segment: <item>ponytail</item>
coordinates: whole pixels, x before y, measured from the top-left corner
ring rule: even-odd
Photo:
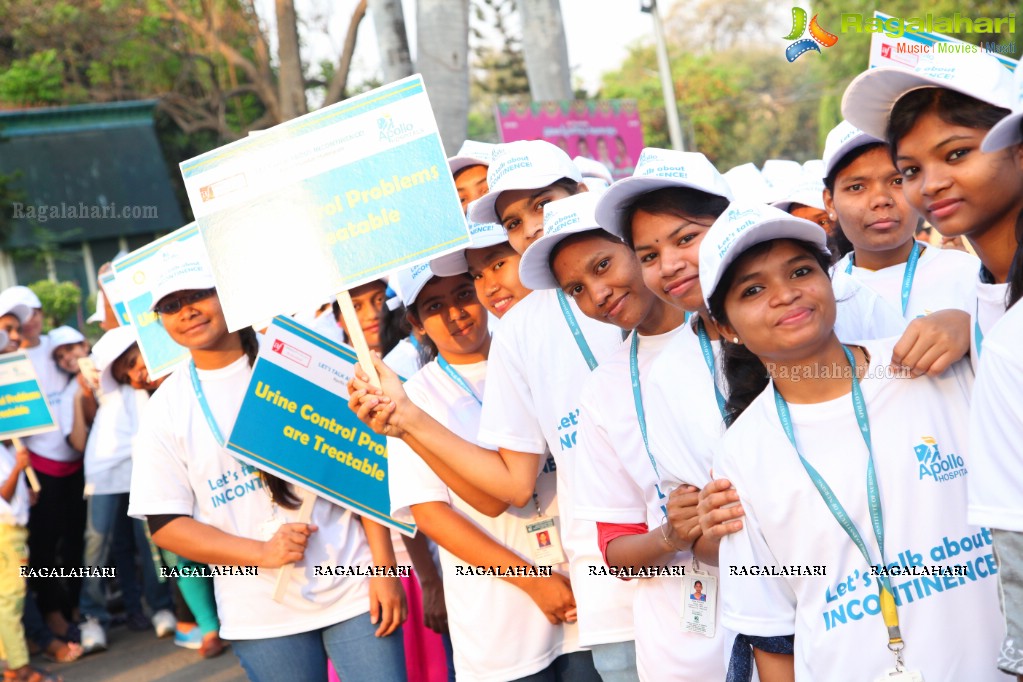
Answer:
[[[265,471],[260,470],[260,476],[264,485],[268,490],[272,500],[284,508],[294,510],[300,506],[300,501],[287,482]],[[255,331],[250,327],[246,327],[238,331],[242,349],[248,359],[250,367],[254,365],[259,352],[259,342]]]

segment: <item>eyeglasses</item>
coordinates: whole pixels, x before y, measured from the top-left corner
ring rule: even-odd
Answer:
[[[170,300],[165,300],[158,304],[154,308],[155,312],[166,315],[174,314],[180,311],[183,306],[191,305],[199,301],[210,297],[216,294],[216,288],[195,290]]]

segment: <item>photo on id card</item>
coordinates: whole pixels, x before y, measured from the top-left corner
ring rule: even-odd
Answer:
[[[684,631],[709,637],[713,637],[715,633],[717,589],[717,580],[715,576],[698,572],[687,572],[682,581],[682,626]]]

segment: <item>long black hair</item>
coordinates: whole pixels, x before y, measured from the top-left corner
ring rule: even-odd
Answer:
[[[716,220],[728,207],[729,201],[724,197],[692,188],[680,187],[668,187],[641,194],[625,207],[623,224],[624,228],[623,239],[630,249],[634,249],[632,222],[636,213],[641,211],[655,215],[671,215],[689,220],[702,217]]]
[[[265,486],[269,491],[272,500],[282,507],[289,509],[297,509],[300,505],[300,501],[289,484],[285,481],[265,471],[260,470],[260,476]],[[254,365],[259,352],[259,342],[255,331],[250,327],[246,327],[238,331],[242,349],[248,359],[250,367]]]
[[[761,392],[768,386],[770,376],[764,363],[744,345],[734,343],[722,337],[721,346],[722,371],[727,385],[727,393],[725,422],[730,427]],[[749,259],[769,251],[780,240],[776,239],[757,244],[744,251],[724,272],[708,302],[710,315],[719,322],[728,323],[724,302],[734,280],[739,266]],[[831,258],[816,245],[805,240],[789,240],[814,257],[821,269],[828,274]]]
[[[933,113],[947,124],[983,130],[989,130],[1003,118],[1009,114],[1009,110],[947,88],[933,87],[912,91],[901,97],[893,106],[886,129],[886,138],[893,163],[897,160],[897,145],[913,128],[921,116],[927,113]]]

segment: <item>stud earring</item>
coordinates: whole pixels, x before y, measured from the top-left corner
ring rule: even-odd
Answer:
[[[736,336],[734,336],[732,340],[734,344],[739,344],[739,338]]]

